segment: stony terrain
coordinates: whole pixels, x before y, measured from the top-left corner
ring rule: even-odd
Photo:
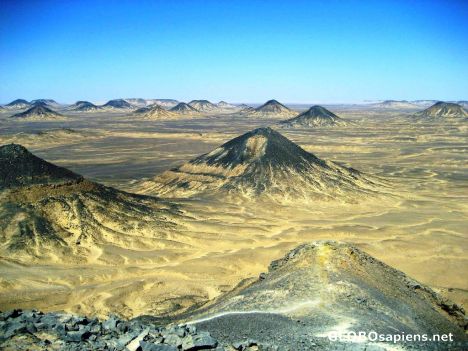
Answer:
[[[137,321],[126,321],[113,316],[103,321],[93,318],[82,317],[63,313],[44,313],[33,310],[13,310],[0,314],[0,346],[4,351],[61,350],[83,350],[168,351],[175,351],[182,350],[186,351],[207,350],[219,351],[227,350],[206,332],[198,331],[196,327],[183,325],[171,327],[160,327],[151,323],[144,323]]]
[[[453,333],[455,341],[468,346],[468,338],[465,331],[468,327],[465,311],[459,306],[437,294],[429,288],[372,257],[350,244],[331,241],[319,241],[298,246],[278,260],[272,262],[267,273],[262,273],[259,278],[243,281],[234,290],[221,296],[185,317],[184,321],[210,331],[221,341],[234,341],[241,332],[261,342],[269,342],[296,350],[310,350],[322,343],[319,339],[335,332],[355,331],[376,332],[382,334],[404,333],[409,334],[431,334]],[[442,346],[435,343],[421,343],[416,349],[435,350]]]
[[[320,127],[341,126],[345,126],[351,123],[339,117],[330,111],[321,106],[315,106],[310,107],[310,109],[302,113],[297,116],[287,120],[279,122],[279,126],[286,128]]]
[[[199,308],[190,310],[178,317],[168,326],[162,327],[156,316],[145,316],[126,321],[111,315],[105,322],[94,318],[78,317],[70,314],[15,310],[0,314],[0,345],[6,350],[50,350],[55,349],[78,350],[164,350],[168,351],[187,350],[277,350],[372,350],[377,351],[392,350],[392,343],[370,341],[366,339],[359,341],[331,341],[328,337],[329,333],[351,331],[373,331],[383,334],[443,334],[453,334],[452,342],[411,342],[399,343],[400,350],[463,350],[468,344],[468,338],[464,332],[467,327],[465,312],[461,307],[443,298],[427,287],[377,260],[349,244],[329,241],[322,241],[299,246],[282,258],[271,263],[268,273],[262,273],[259,278],[243,281],[236,288]]]

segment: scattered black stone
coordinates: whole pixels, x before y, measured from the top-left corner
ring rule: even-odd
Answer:
[[[82,350],[147,351],[186,351],[209,350],[217,351],[240,350],[249,350],[252,345],[257,350],[280,350],[266,345],[263,346],[254,341],[250,340],[232,345],[222,345],[206,331],[200,331],[193,325],[160,326],[140,320],[124,320],[114,315],[103,321],[93,318],[82,317],[64,313],[44,313],[34,310],[16,310],[0,313],[0,350]]]

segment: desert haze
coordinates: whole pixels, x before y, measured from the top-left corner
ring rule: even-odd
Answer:
[[[270,343],[288,349],[328,349],[332,346],[326,337],[330,332],[358,326],[388,332],[393,328],[410,332],[452,333],[465,341],[466,318],[463,309],[468,303],[466,222],[468,218],[467,113],[460,104],[440,102],[423,106],[408,102],[371,104],[289,107],[273,99],[256,108],[197,99],[187,103],[172,100],[117,99],[101,105],[82,100],[70,106],[43,99],[31,102],[16,99],[1,110],[0,151],[0,310],[33,309],[105,318],[113,314],[127,320],[163,323],[189,323],[207,331],[228,350],[245,335],[256,340],[250,347]],[[279,338],[277,330],[290,330],[290,337]],[[209,344],[207,335],[193,334]]]

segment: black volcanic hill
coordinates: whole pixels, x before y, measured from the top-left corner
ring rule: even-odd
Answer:
[[[29,107],[30,107],[30,103],[27,101],[23,99],[17,99],[13,101],[6,105],[4,105],[8,108],[17,109],[23,109]]]
[[[440,101],[428,108],[413,115],[420,119],[426,119],[430,120],[439,119],[449,119],[468,118],[468,112],[462,108],[459,104],[444,102]]]
[[[164,194],[168,196],[189,196],[202,193],[211,196],[216,196],[217,191],[245,196],[253,199],[263,195],[279,201],[287,201],[306,200],[314,198],[326,198],[330,199],[340,197],[343,201],[349,196],[369,194],[374,193],[376,184],[372,177],[367,176],[353,169],[344,167],[332,162],[325,161],[306,151],[279,133],[270,128],[259,128],[231,140],[211,152],[198,157],[149,181],[143,183],[139,190],[147,193]]]
[[[211,334],[222,342],[236,341],[242,334],[261,343],[270,343],[291,350],[374,350],[370,340],[362,340],[360,344],[332,342],[326,337],[335,331],[374,331],[380,334],[435,334],[452,333],[455,341],[453,350],[462,350],[468,339],[464,331],[467,324],[464,309],[440,296],[429,288],[367,254],[351,244],[331,241],[318,241],[297,247],[278,260],[271,263],[267,273],[262,274],[260,278],[243,281],[234,290],[220,296],[215,300],[179,322],[194,324],[201,330],[210,330]],[[434,342],[416,342],[405,344],[404,350],[443,350],[447,345]],[[380,343],[378,350],[394,350]]]
[[[32,107],[25,111],[14,115],[9,118],[14,118],[30,120],[49,120],[60,119],[64,117],[64,116],[54,111],[49,108],[42,102],[38,102]]]
[[[197,110],[203,112],[210,112],[214,111],[218,109],[218,106],[214,104],[207,100],[193,100],[189,102],[188,105]]]
[[[47,105],[59,105],[55,100],[51,99],[35,99],[30,102],[31,104],[42,103],[46,104]]]
[[[102,108],[88,101],[77,101],[75,104],[69,107],[70,110],[86,112],[91,111],[97,111],[102,109]]]
[[[121,109],[132,109],[133,107],[131,104],[123,99],[115,99],[109,101],[101,107],[104,107],[102,108]]]
[[[347,125],[347,122],[330,111],[325,108],[317,105],[312,107],[308,111],[304,112],[293,118],[284,121],[278,122],[281,126],[289,128],[300,127],[307,127],[330,126]]]
[[[199,111],[193,107],[188,104],[181,102],[169,110],[180,114],[194,114],[199,113]]]
[[[298,115],[295,111],[293,111],[276,100],[269,100],[264,104],[256,108],[252,111],[247,111],[249,116],[256,117],[290,117]]]
[[[178,114],[171,111],[169,111],[165,109],[161,106],[157,104],[154,104],[149,106],[138,109],[134,112],[135,115],[140,116],[143,118],[148,119],[155,119],[153,120],[162,119],[167,119],[174,118],[178,116]]]
[[[165,239],[176,225],[173,220],[177,213],[175,205],[152,197],[131,194],[92,182],[64,168],[59,167],[33,155],[21,145],[12,144],[0,147],[0,244],[0,256],[31,262],[37,260],[64,262],[84,262],[97,251],[101,252],[104,262],[120,262],[121,256],[115,254],[114,249],[133,247],[157,249],[161,245],[174,245]]]
[[[0,146],[0,189],[26,185],[51,183],[62,183],[81,179],[82,177],[64,168],[56,166],[35,156],[22,146],[17,144],[10,144],[8,145]]]

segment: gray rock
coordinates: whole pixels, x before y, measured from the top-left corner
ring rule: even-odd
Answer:
[[[140,342],[147,336],[149,332],[149,328],[148,328],[143,331],[126,345],[126,350],[129,351],[137,351],[140,346]]]
[[[174,346],[161,344],[155,344],[143,341],[141,341],[140,344],[142,351],[178,351],[178,348]]]
[[[166,334],[168,335],[163,335],[163,341],[164,343],[178,347],[182,346],[183,340],[182,338],[175,334]]]
[[[119,320],[116,316],[111,315],[104,323],[103,321],[102,326],[105,331],[106,330],[110,331],[115,330],[116,326],[117,328],[117,322],[118,324]]]
[[[216,340],[210,336],[210,334],[206,332],[201,332],[194,335],[189,335],[183,339],[182,350],[187,351],[192,351],[210,349],[214,349],[218,344]]]
[[[89,331],[89,330],[84,329],[80,331],[71,331],[65,334],[63,338],[65,341],[76,342],[84,341],[88,339],[91,335],[91,334]]]

